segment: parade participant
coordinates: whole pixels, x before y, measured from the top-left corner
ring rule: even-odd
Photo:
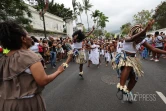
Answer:
[[[101,56],[104,57],[104,48],[103,44],[101,44],[100,53]]]
[[[110,44],[109,50],[110,50],[111,59],[115,58],[116,54],[116,47],[118,46],[115,46],[115,40],[113,40]]]
[[[117,45],[117,50],[116,48],[117,53],[121,53],[122,49],[123,49],[123,45],[122,40],[119,40],[119,41]]]
[[[151,50],[154,52],[166,54],[166,51],[165,51],[155,48],[146,42],[146,40],[144,40],[146,33],[147,30],[151,28],[151,27],[154,22],[155,21],[149,21],[149,22],[145,29],[142,29],[142,27],[138,25],[137,25],[130,29],[129,37],[125,38],[125,40],[123,46],[123,54],[117,54],[116,58],[112,61],[112,65],[113,69],[121,70],[119,72],[120,82],[117,86],[118,90],[117,96],[119,99],[123,99],[123,96],[124,94],[129,96],[132,97],[132,95],[131,91],[134,87],[138,79],[138,76],[143,76],[143,72],[141,69],[141,67],[137,58],[136,57],[136,53],[140,46],[141,45],[142,45],[150,50]],[[128,78],[129,80],[127,87],[126,85],[125,85]]]
[[[50,53],[50,60],[52,68],[55,68],[56,66],[56,60],[57,52],[57,48],[56,48],[59,44],[55,39],[54,41],[53,37],[49,37],[49,41],[50,39],[49,43],[48,41]]]
[[[88,63],[88,67],[90,67],[90,63],[92,62],[92,64],[98,65],[98,69],[99,67],[99,62],[100,64],[99,56],[100,58],[99,54],[99,50],[98,50],[100,46],[95,43],[97,42],[93,41],[95,42],[91,41],[91,45],[89,49],[91,49],[91,52]]]
[[[108,64],[111,60],[110,52],[108,42],[105,47],[105,56],[104,54],[105,58],[106,66],[107,68]]]
[[[87,37],[94,31],[94,26],[91,31],[86,35],[83,33],[83,29],[81,29],[73,33],[72,38],[73,36],[73,44],[74,50],[72,51],[71,49],[68,53],[68,57],[65,63],[63,63],[65,67],[68,67],[68,63],[72,60],[73,56],[74,53],[76,59],[76,63],[80,64],[79,65],[79,72],[80,70],[79,75],[81,77],[83,77],[83,64],[86,63],[86,57],[84,49],[83,51],[83,46],[82,41]]]
[[[0,42],[2,46],[2,47],[6,48],[10,50],[10,52],[0,58],[0,107],[1,111],[46,111],[45,103],[42,98],[41,93],[44,87],[52,81],[60,74],[64,71],[64,67],[60,66],[53,74],[46,74],[46,73],[41,63],[41,59],[37,56],[37,54],[30,50],[29,49],[32,45],[32,40],[26,30],[21,27],[17,24],[13,22],[1,22],[0,25]]]
[[[38,39],[33,36],[31,36],[32,42],[32,46],[30,47],[30,51],[31,50],[36,53],[39,57],[40,58],[41,58],[42,65],[43,65],[45,69],[47,68],[45,64],[44,60],[42,56],[39,52],[39,45],[42,46],[42,43],[39,43]]]

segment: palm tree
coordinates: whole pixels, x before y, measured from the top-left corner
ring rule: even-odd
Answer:
[[[84,4],[83,9],[84,9],[87,16],[88,29],[89,31],[89,27],[88,14],[87,13],[93,5],[89,3],[91,2],[88,0],[83,0],[83,6]]]
[[[100,25],[101,29],[104,29],[106,26],[106,22],[109,22],[108,17],[107,17],[102,13],[100,13],[99,19],[98,23],[99,21],[99,27]]]
[[[79,1],[77,5],[79,11],[78,14],[80,16],[80,20],[82,24],[82,20],[81,15],[83,11],[83,7]]]
[[[97,21],[99,16],[100,12],[99,10],[94,10],[96,11],[92,12],[91,16],[93,19],[95,25]]]
[[[76,0],[72,0],[72,4],[74,12],[73,16],[74,14],[73,19],[75,19],[75,20],[77,24],[77,10],[78,2],[77,4]]]

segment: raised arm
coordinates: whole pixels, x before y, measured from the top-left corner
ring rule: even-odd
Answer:
[[[95,30],[94,25],[92,29],[87,35],[84,36],[88,37],[90,34],[91,36],[91,34],[94,30],[94,28]]]
[[[149,21],[147,26],[145,27],[147,28],[145,28],[140,32],[132,36],[130,34],[129,37],[124,40],[127,42],[132,42],[139,38],[139,37],[144,36],[149,29],[150,29],[154,22],[154,20],[150,21]]]

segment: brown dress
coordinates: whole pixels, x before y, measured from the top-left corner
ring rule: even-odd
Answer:
[[[25,70],[35,63],[41,61],[41,59],[33,52],[29,50],[19,50],[12,55],[10,56],[4,56],[1,58],[0,59],[0,111],[46,111],[45,105],[41,96],[41,92],[43,89],[43,87],[41,87],[38,85],[37,84],[32,75],[33,74],[26,73]],[[33,94],[33,97],[29,97],[27,96],[32,96]]]

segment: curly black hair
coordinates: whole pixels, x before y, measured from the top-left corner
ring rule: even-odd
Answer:
[[[17,50],[21,48],[22,46],[22,42],[21,37],[26,37],[26,33],[24,29],[20,26],[14,22],[10,21],[5,21],[7,22],[1,22],[0,25],[0,43],[4,49],[5,48],[6,48],[10,50]]]
[[[31,38],[34,42],[38,43],[40,41],[38,39],[33,36],[31,36]]]
[[[81,30],[77,30],[77,31],[73,33],[72,37],[76,36],[77,35],[78,35],[75,41],[74,39],[74,42],[82,42],[86,37],[82,31]]]

